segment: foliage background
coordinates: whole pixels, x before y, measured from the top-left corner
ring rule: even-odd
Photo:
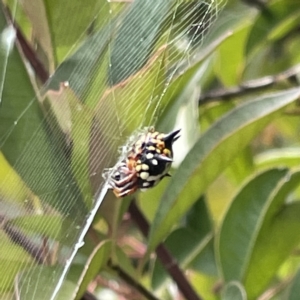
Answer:
[[[300,4],[293,0],[276,0],[264,2],[227,1],[206,39],[199,45],[195,35],[192,40],[197,59],[193,60],[171,48],[165,60],[165,38],[170,20],[164,19],[177,1],[167,1],[156,9],[149,1],[134,1],[136,9],[129,10],[127,24],[112,38],[105,29],[114,25],[114,17],[133,4],[129,2],[82,1],[24,1],[2,1],[0,18],[1,36],[12,33],[10,13],[17,26],[16,46],[11,49],[2,41],[1,63],[2,75],[2,98],[0,110],[0,196],[1,218],[0,285],[1,299],[50,299],[71,255],[76,254],[56,299],[181,299],[298,299],[300,293],[299,258],[300,224],[299,187],[299,70],[299,32]],[[102,171],[113,164],[118,155],[117,149],[140,123],[136,117],[147,108],[144,124],[150,125],[155,107],[148,107],[148,98],[164,93],[161,82],[166,82],[167,75],[161,67],[161,60],[165,69],[172,70],[172,65],[183,61],[183,71],[175,75],[159,104],[160,114],[155,114],[157,128],[165,133],[176,125],[183,128],[182,138],[176,142],[173,178],[162,182],[153,190],[117,201],[109,190],[102,205],[94,202],[101,186],[104,195]],[[183,1],[182,15],[195,12],[188,22],[178,16],[178,26],[173,35],[197,22],[202,1]],[[141,30],[151,36],[146,48],[137,48]],[[114,110],[124,111],[119,124],[113,116]],[[91,211],[97,213],[90,227],[87,221]],[[107,66],[112,62],[113,68],[109,69],[109,88],[106,84]],[[121,127],[123,131],[120,139],[113,139]],[[126,46],[130,54],[127,61],[123,56]],[[79,241],[86,228],[85,243]],[[135,96],[125,100],[135,90]],[[117,106],[111,105],[116,98]]]

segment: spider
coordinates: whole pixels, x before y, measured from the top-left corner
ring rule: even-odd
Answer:
[[[152,126],[147,131],[139,135],[129,148],[127,156],[112,169],[113,171],[109,180],[109,184],[117,198],[121,198],[134,193],[135,191],[139,189],[143,191],[153,187],[162,179],[169,176],[168,172],[170,169],[173,159],[173,153],[172,146],[175,141],[179,138],[178,134],[181,130],[176,130],[166,134],[157,132]]]

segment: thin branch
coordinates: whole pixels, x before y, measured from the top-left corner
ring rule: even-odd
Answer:
[[[91,293],[87,291],[86,291],[83,296],[82,296],[80,300],[98,300],[96,296],[95,296]]]
[[[300,71],[300,64],[298,64],[280,73],[274,75],[268,76],[253,80],[247,81],[238,86],[226,89],[221,89],[212,91],[206,94],[201,95],[197,104],[202,105],[211,102],[223,100],[228,100],[234,97],[243,96],[243,95],[258,91],[283,82],[287,80],[293,79]]]
[[[176,283],[179,289],[184,297],[189,300],[203,300],[194,290],[183,273],[183,272],[179,267],[176,261],[171,254],[163,244],[159,244],[156,249],[156,253],[158,258],[161,262],[164,267]],[[149,225],[147,221],[133,200],[130,205],[128,210],[132,218],[135,222],[145,237],[147,237],[149,232]]]
[[[266,291],[260,296],[259,295],[258,300],[271,300],[271,299],[282,291],[292,282],[293,278],[294,277],[290,277],[285,280],[281,282],[275,286],[271,288]]]
[[[269,17],[270,15],[271,17],[271,14],[266,5],[266,1],[262,0],[243,0],[241,1],[249,5],[250,6],[252,6],[263,12],[267,11]]]
[[[49,78],[49,74],[43,64],[38,57],[36,53],[24,36],[18,25],[13,18],[12,19],[11,13],[8,7],[3,5],[5,15],[8,23],[11,23],[16,31],[16,37],[24,55],[34,70],[37,76],[41,81],[44,85],[46,83]]]
[[[32,256],[35,261],[39,264],[44,264],[46,259],[45,254],[45,250],[41,247],[36,246],[30,239],[26,236],[17,228],[7,223],[3,225],[3,229],[4,231],[11,240],[14,243],[18,245],[23,248],[26,252]]]
[[[91,287],[94,291],[97,286],[101,286],[105,288],[107,288],[111,290],[118,295],[120,299],[140,300],[141,299],[141,295],[137,290],[133,288],[127,283],[123,280],[124,281],[118,281],[118,284],[114,284],[116,283],[108,278],[104,278],[98,274],[93,282],[89,286],[90,289]]]
[[[119,277],[122,279],[131,286],[133,287],[142,295],[147,299],[150,300],[160,300],[156,297],[150,292],[142,285],[127,273],[119,266],[114,264],[110,261],[109,260],[108,265],[108,266],[113,270],[118,273]]]

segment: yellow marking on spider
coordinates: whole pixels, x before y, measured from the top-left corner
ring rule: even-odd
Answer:
[[[149,170],[149,166],[146,164],[142,164],[141,166],[142,170]]]
[[[169,157],[171,156],[171,151],[169,149],[165,148],[163,151],[164,154]]]
[[[141,171],[140,176],[143,180],[145,180],[149,177],[149,173],[147,172],[142,172]]]

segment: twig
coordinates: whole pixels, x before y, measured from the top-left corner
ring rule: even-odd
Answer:
[[[45,254],[45,250],[41,247],[36,246],[31,240],[27,237],[17,228],[7,223],[2,227],[4,231],[11,240],[13,242],[24,249],[27,253],[31,255],[35,261],[39,264],[44,264],[46,260]]]
[[[163,244],[159,244],[156,249],[156,253],[158,258],[166,270],[170,275],[176,283],[179,289],[184,297],[189,300],[203,300],[194,290],[179,267],[176,261],[171,254]],[[145,237],[147,237],[149,232],[149,225],[147,221],[136,205],[134,200],[130,205],[128,210],[132,218],[135,222]]]
[[[94,291],[97,286],[101,286],[105,288],[111,289],[114,293],[118,294],[120,299],[140,300],[141,298],[141,294],[135,289],[131,287],[128,283],[123,280],[125,282],[118,281],[118,285],[113,281],[108,278],[103,277],[98,274],[92,284],[89,285],[89,288],[92,288]]]
[[[234,97],[240,96],[251,93],[256,91],[265,89],[266,88],[280,83],[286,80],[291,79],[297,75],[300,71],[300,64],[298,64],[282,72],[275,75],[268,76],[253,80],[247,81],[238,86],[226,89],[221,89],[209,92],[200,96],[198,104],[202,105],[206,103],[221,100],[228,100]]]
[[[150,300],[160,300],[156,297],[146,289],[145,288],[145,287],[138,282],[122,269],[120,266],[112,264],[111,260],[110,262],[109,260],[108,265],[112,270],[116,271],[121,279],[122,279],[131,286],[133,287],[141,294],[146,298]]]
[[[83,296],[82,296],[80,300],[98,300],[97,297],[96,297],[91,293],[87,291],[86,291]]]
[[[22,33],[18,25],[13,18],[12,19],[11,13],[8,7],[3,5],[4,11],[6,17],[8,22],[12,24],[16,31],[16,37],[24,55],[34,70],[37,76],[41,81],[44,85],[46,83],[49,78],[49,74],[47,70],[45,68],[42,62],[38,58],[36,53],[26,39]]]
[[[286,288],[291,282],[293,279],[293,277],[291,277],[281,282],[277,285],[271,288],[266,291],[260,296],[256,299],[259,300],[269,300],[273,298],[275,296],[280,292]]]
[[[268,15],[272,15],[271,14],[268,9],[267,11],[266,1],[260,0],[243,0],[243,2],[244,2],[250,6],[256,7],[258,9],[263,12],[268,11]]]

